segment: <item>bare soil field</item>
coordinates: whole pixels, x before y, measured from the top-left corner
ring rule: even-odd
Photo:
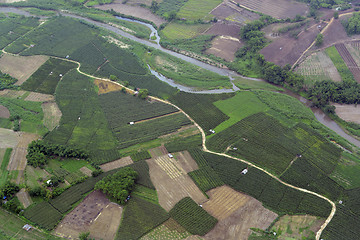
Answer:
[[[220,35],[229,36],[238,39],[240,42],[239,38],[239,35],[241,27],[242,26],[233,23],[223,22],[219,23],[217,23],[210,27],[204,34],[215,35]]]
[[[226,186],[223,186],[209,191],[209,194],[211,194],[209,202],[203,204],[204,209],[210,213],[219,217],[219,221],[211,231],[204,236],[204,239],[214,240],[218,240],[222,239],[227,240],[243,240],[247,239],[251,233],[251,228],[257,228],[265,230],[277,217],[278,215],[262,206],[262,203],[255,199],[244,194],[239,193]]]
[[[122,216],[122,207],[109,201],[101,191],[95,191],[90,194],[73,210],[62,220],[54,231],[59,236],[72,239],[74,238],[78,238],[79,234],[83,232],[90,232],[90,238],[109,240],[114,239]]]
[[[283,66],[287,64],[293,65],[302,54],[311,44],[315,39],[317,35],[320,31],[317,24],[304,31],[299,34],[297,39],[290,36],[288,34],[276,39],[271,43],[259,52],[264,55],[265,59],[278,65]]]
[[[318,81],[329,79],[334,80],[332,81],[338,82],[342,81],[341,77],[335,66],[329,57],[324,51],[320,51],[320,52],[313,53],[313,54],[309,56],[296,68],[296,72],[313,81],[315,80]]]
[[[84,166],[85,167],[80,168],[79,170],[87,176],[92,176],[92,171],[88,168]]]
[[[162,146],[151,149],[149,149],[149,152],[152,157],[152,158],[156,158],[164,155],[167,155],[168,153],[167,149],[162,145]]]
[[[275,224],[272,229],[278,232],[282,231],[281,235],[277,238],[282,240],[291,239],[308,239],[308,237],[318,231],[325,220],[319,218],[314,216],[306,215],[297,215],[293,216],[285,215],[280,218]]]
[[[183,170],[187,173],[194,171],[198,169],[198,165],[197,164],[188,151],[184,151],[176,153],[173,154],[177,163],[179,163]]]
[[[17,98],[22,96],[27,92],[25,91],[21,91],[23,90],[18,91],[14,90],[5,89],[0,91],[0,96],[10,98]]]
[[[51,132],[57,125],[58,127],[62,114],[56,103],[57,102],[46,102],[42,104],[42,109],[44,113],[44,122],[43,120],[45,127],[47,127]]]
[[[148,20],[153,22],[159,27],[161,24],[166,22],[167,21],[154,14],[148,9],[138,6],[133,6],[125,4],[122,4],[123,0],[114,0],[114,2],[110,4],[100,5],[94,7],[99,9],[106,10],[110,10],[112,9],[117,12],[122,14],[129,15],[140,18]]]
[[[55,97],[53,95],[40,93],[34,92],[30,92],[30,94],[23,100],[27,101],[42,102],[46,102],[55,101]]]
[[[13,131],[8,129],[0,128],[0,148],[14,148],[18,144],[19,138],[19,134]]]
[[[182,168],[175,160],[174,158],[170,158],[167,156],[163,156],[155,159],[146,160],[149,166],[150,177],[157,191],[159,203],[166,211],[170,211],[174,206],[178,202],[183,198],[189,196],[196,202],[200,204],[208,200],[201,191],[195,184]]]
[[[0,118],[8,118],[10,117],[10,113],[9,111],[5,106],[1,105],[0,106]]]
[[[100,168],[105,172],[122,167],[132,164],[133,162],[130,156],[129,156],[122,158],[111,162],[100,165]]]
[[[111,82],[98,79],[95,79],[94,82],[94,84],[98,86],[99,89],[98,94],[102,94],[115,91],[119,91],[123,88],[119,85]]]
[[[32,201],[27,191],[23,188],[16,194],[17,197],[24,207],[25,208],[26,208],[32,204]]]
[[[353,104],[331,104],[336,107],[335,111],[337,115],[341,118],[346,121],[353,122],[359,124],[360,124],[360,106]]]
[[[31,133],[19,132],[21,133],[17,132],[20,134],[18,143],[12,152],[7,170],[11,171],[13,170],[17,170],[24,171],[26,166],[27,161],[26,157],[27,153],[27,148],[30,143],[34,140],[35,140],[39,139],[39,135]]]
[[[208,49],[207,48],[206,53],[212,54],[225,60],[229,62],[234,60],[236,51],[242,47],[244,45],[239,39],[227,36],[220,36],[215,38],[212,42],[212,47]]]
[[[243,25],[248,22],[259,19],[260,16],[258,14],[245,9],[237,6],[236,3],[233,2],[229,0],[225,0],[222,4],[212,10],[211,14],[214,15],[217,19],[222,20],[229,20],[241,24],[239,25]]]
[[[360,82],[360,71],[359,67],[355,61],[352,56],[343,43],[339,43],[341,44],[335,44],[335,47],[338,51],[344,61],[349,69],[352,73],[355,79],[359,84]]]
[[[181,225],[171,218],[170,219],[141,238],[141,240],[182,240],[192,235],[184,229]]]
[[[242,6],[257,12],[260,12],[278,19],[293,18],[298,15],[306,16],[309,10],[308,6],[304,3],[300,3],[295,1],[289,0],[291,1],[283,0],[234,0],[232,1],[238,3]]]
[[[215,188],[208,191],[207,194],[211,199],[203,204],[203,208],[213,216],[219,220],[222,220],[228,217],[232,214],[239,208],[245,205],[249,201],[251,200],[251,197],[241,193],[234,190],[230,187],[226,186],[222,186]]]
[[[24,82],[43,64],[49,59],[49,57],[40,55],[36,56],[14,56],[7,54],[3,54],[0,59],[0,69],[1,71],[10,75],[13,77],[18,79],[18,81],[14,84],[16,85],[20,85]]]

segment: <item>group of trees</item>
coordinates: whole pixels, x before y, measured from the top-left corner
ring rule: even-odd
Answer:
[[[2,73],[0,70],[0,90],[7,89],[18,89],[19,87],[14,85],[17,81],[17,79],[12,77],[8,74]]]
[[[360,13],[355,13],[347,20],[349,21],[344,21],[342,22],[346,31],[349,35],[358,34],[360,33]]]
[[[85,151],[61,145],[48,143],[42,140],[36,140],[38,141],[33,141],[29,144],[28,149],[27,159],[29,165],[36,167],[45,165],[48,161],[48,157],[55,156],[65,158],[69,158],[88,159],[89,155]]]
[[[125,204],[127,198],[133,189],[136,181],[138,177],[138,173],[129,167],[126,167],[113,174],[108,176],[96,183],[95,188],[100,190],[106,194],[112,199],[121,204]]]
[[[14,195],[20,190],[19,186],[14,183],[10,182],[6,182],[5,184],[0,187],[0,196],[1,200],[0,201],[0,205],[6,209],[13,212],[18,213],[22,210],[21,206],[18,200]],[[5,196],[5,201],[3,201],[3,200]]]

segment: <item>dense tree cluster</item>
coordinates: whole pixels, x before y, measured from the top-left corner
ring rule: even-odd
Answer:
[[[22,209],[18,200],[14,195],[20,190],[19,186],[14,183],[10,182],[6,182],[5,184],[0,187],[0,199],[1,197],[0,205],[6,209],[13,212],[18,213],[22,210]],[[1,201],[4,199],[5,196],[5,201]]]
[[[18,80],[12,77],[8,74],[2,73],[0,70],[0,90],[7,89],[16,89],[19,87],[13,84],[17,82],[17,81]]]
[[[353,82],[335,82],[328,80],[330,81],[324,81],[318,82],[309,90],[309,94],[311,99],[315,106],[323,106],[331,102],[350,104],[356,104],[360,103],[360,84]]]
[[[114,174],[108,176],[96,183],[95,188],[100,190],[116,201],[121,204],[125,203],[127,198],[132,190],[134,186],[138,176],[138,173],[131,168],[129,167],[125,167],[120,170]]]
[[[349,35],[358,34],[360,33],[360,13],[355,13],[347,20],[349,21],[344,21],[343,24],[346,30]]]
[[[66,146],[56,144],[52,144],[45,142],[42,140],[38,140],[30,143],[28,147],[28,152],[27,156],[28,164],[35,167],[45,165],[49,159],[46,157],[55,156],[66,158],[73,158],[86,159],[88,158],[88,154],[84,151],[82,150],[76,149]]]

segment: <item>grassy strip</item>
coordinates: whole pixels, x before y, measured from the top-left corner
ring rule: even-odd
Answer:
[[[6,182],[8,177],[9,171],[7,170],[7,166],[8,166],[12,150],[12,148],[7,148],[5,151],[5,153],[2,160],[0,170],[0,186]]]
[[[353,74],[351,72],[340,55],[335,47],[336,46],[333,46],[326,49],[325,50],[325,51],[332,61],[337,69],[343,81],[355,81]]]
[[[131,159],[134,161],[139,161],[144,160],[152,158],[151,157],[150,153],[146,150],[143,150],[145,151],[136,152],[130,155]]]

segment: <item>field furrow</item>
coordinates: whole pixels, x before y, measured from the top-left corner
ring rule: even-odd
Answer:
[[[338,51],[340,55],[346,64],[353,75],[355,79],[359,84],[360,82],[360,70],[357,64],[352,56],[348,50],[343,43],[339,44],[336,44],[335,47]]]

